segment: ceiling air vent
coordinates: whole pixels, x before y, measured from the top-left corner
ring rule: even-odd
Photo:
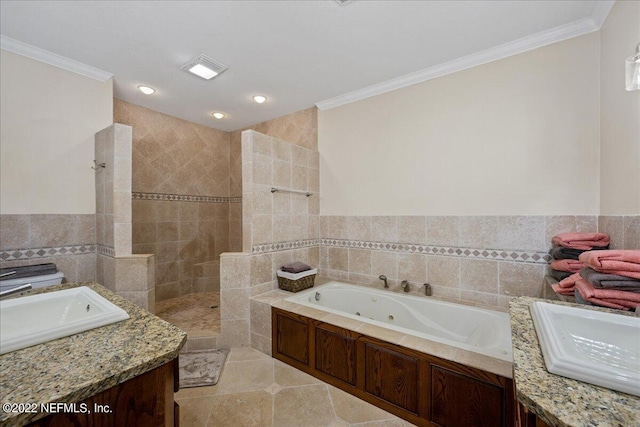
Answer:
[[[192,73],[206,80],[210,80],[225,71],[228,67],[221,63],[203,54],[184,65],[181,69]]]
[[[334,0],[341,6],[345,6],[354,2],[356,0]]]

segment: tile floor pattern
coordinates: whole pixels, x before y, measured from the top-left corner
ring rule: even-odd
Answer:
[[[214,386],[183,389],[176,394],[176,401],[180,406],[180,427],[242,427],[246,426],[263,427],[344,427],[351,426],[374,427],[408,427],[414,425],[264,354],[249,348],[232,348],[218,384]]]
[[[192,293],[156,303],[156,315],[166,321],[176,326],[186,332],[189,337],[207,337],[220,335],[220,296],[218,292],[205,292],[201,293]],[[218,308],[210,308],[216,306]]]

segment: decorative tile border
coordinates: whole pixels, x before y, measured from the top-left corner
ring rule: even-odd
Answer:
[[[0,261],[10,261],[34,259],[48,257],[63,256],[87,254],[96,252],[96,244],[80,244],[78,245],[69,245],[50,247],[16,249],[0,251]]]
[[[235,198],[225,197],[199,196],[195,195],[166,194],[160,193],[151,193],[135,192],[131,194],[133,200],[143,200],[166,201],[204,202],[205,203],[237,203],[242,201],[242,198],[234,197]]]
[[[115,256],[115,251],[114,247],[100,244],[98,244],[97,247],[97,253],[99,254],[108,256],[113,257]]]
[[[309,239],[307,240],[303,240],[283,242],[279,242],[266,244],[256,245],[252,247],[252,254],[258,254],[281,251],[316,246],[320,245],[320,239]]]
[[[507,250],[501,249],[473,248],[440,246],[406,243],[390,243],[363,241],[359,241],[336,239],[320,239],[323,246],[363,249],[398,252],[405,253],[413,253],[444,256],[515,262],[542,264],[547,264],[551,259],[548,253],[536,251]]]

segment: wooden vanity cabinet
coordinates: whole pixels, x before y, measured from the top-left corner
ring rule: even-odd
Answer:
[[[177,358],[167,363],[88,398],[82,401],[92,413],[88,414],[76,413],[60,413],[52,414],[31,423],[29,427],[68,427],[89,426],[112,427],[132,426],[141,427],[179,427],[179,407],[174,401],[174,392],[178,392]],[[108,405],[111,413],[95,413],[96,404],[104,408]],[[81,407],[79,402],[76,406]]]
[[[272,308],[272,353],[274,357],[419,426],[426,427],[514,427],[513,386],[511,379],[442,359],[303,316]]]
[[[551,427],[547,423],[540,418],[534,413],[529,411],[525,406],[518,402],[517,419],[516,427]]]

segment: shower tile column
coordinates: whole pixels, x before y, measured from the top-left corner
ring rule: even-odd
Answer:
[[[96,163],[106,165],[96,171],[96,227],[98,254],[97,259],[97,280],[101,284],[125,298],[152,312],[155,310],[155,289],[154,258],[153,254],[132,255],[132,204],[131,200],[132,166],[132,127],[120,124],[114,124],[95,134],[95,149]]]
[[[250,345],[250,311],[251,255],[247,253],[225,253],[220,256],[220,276],[221,289],[220,293],[221,335],[218,340],[218,347],[222,348],[239,347],[245,347]]]

